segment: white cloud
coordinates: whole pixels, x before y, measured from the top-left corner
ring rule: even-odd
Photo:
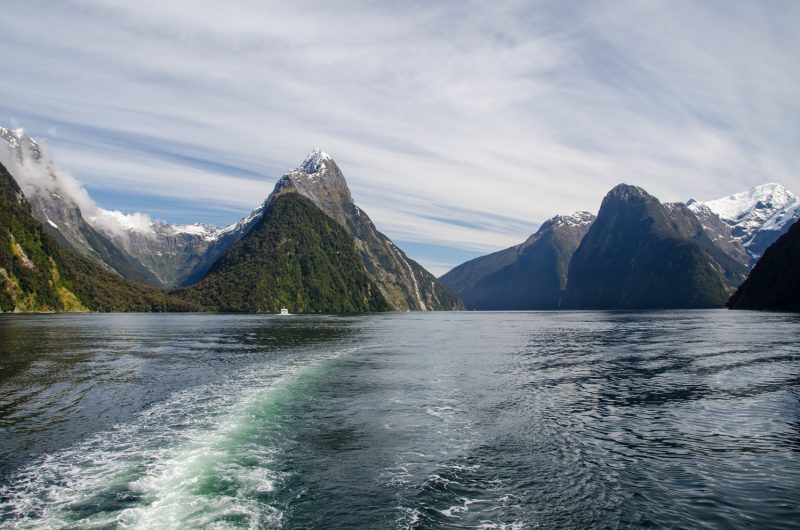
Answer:
[[[800,191],[798,72],[800,5],[790,2],[588,2],[464,2],[435,4],[182,1],[86,1],[44,4],[13,0],[4,5],[6,73],[0,80],[0,109],[40,128],[59,127],[50,140],[63,162],[91,189],[141,190],[186,201],[187,209],[202,201],[248,211],[268,193],[275,178],[298,163],[313,146],[321,146],[339,162],[360,205],[389,237],[489,251],[522,240],[546,217],[581,209],[596,210],[605,192],[619,182],[637,183],[664,200],[709,199],[773,180]],[[244,170],[245,175],[201,163],[202,159]],[[430,219],[450,217],[454,224]]]
[[[96,204],[79,181],[53,161],[47,146],[39,144],[40,154],[39,158],[33,156],[28,145],[21,146],[22,152],[17,152],[4,142],[0,146],[0,161],[14,177],[26,197],[31,198],[44,194],[48,195],[54,193],[71,200],[81,211],[85,219],[95,227],[110,235],[128,237],[127,229],[132,229],[147,233],[152,233],[150,216],[142,213],[128,213],[103,209]]]

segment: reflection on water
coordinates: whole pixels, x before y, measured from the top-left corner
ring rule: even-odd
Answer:
[[[117,315],[1,316],[0,330],[0,514],[8,527],[300,527],[399,528],[758,527],[789,528],[800,526],[800,318],[790,315],[719,311],[637,313],[612,312],[392,314],[345,317],[275,317],[215,315]]]

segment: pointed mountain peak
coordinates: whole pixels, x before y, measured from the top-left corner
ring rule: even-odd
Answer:
[[[567,232],[577,230],[583,234],[595,220],[596,216],[590,212],[582,211],[578,211],[570,214],[564,215],[559,214],[544,221],[536,232],[530,236],[518,247],[521,251],[534,244],[548,233],[561,232]]]
[[[277,183],[268,201],[287,193],[298,193],[308,198],[331,217],[344,224],[346,216],[345,211],[353,205],[352,197],[343,174],[331,157],[316,147],[306,158],[298,168],[282,176]]]
[[[39,160],[42,156],[39,144],[32,138],[31,138],[23,128],[9,129],[0,127],[0,140],[4,141],[17,153],[17,157],[22,160],[29,155],[35,160]]]
[[[309,174],[314,174],[319,172],[324,169],[326,162],[333,162],[333,159],[326,153],[319,148],[315,147],[296,170]]]

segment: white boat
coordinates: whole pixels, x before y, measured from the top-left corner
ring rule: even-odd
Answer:
[[[287,308],[281,308],[280,313],[278,314],[283,315],[288,315],[290,314]]]

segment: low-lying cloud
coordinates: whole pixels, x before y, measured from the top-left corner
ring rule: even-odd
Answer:
[[[53,161],[47,146],[38,144],[38,153],[34,154],[29,143],[24,142],[16,149],[2,141],[0,148],[0,161],[14,177],[23,193],[30,201],[40,196],[47,197],[51,194],[57,194],[73,202],[80,210],[84,218],[95,228],[113,237],[127,238],[129,229],[147,234],[154,233],[151,227],[152,221],[149,215],[141,213],[128,213],[103,209],[90,197],[87,191],[76,178]]]

